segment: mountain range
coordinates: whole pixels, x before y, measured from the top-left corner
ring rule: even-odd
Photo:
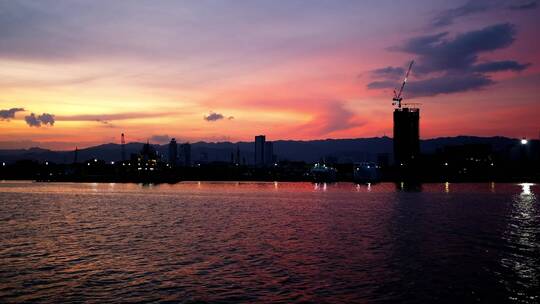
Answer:
[[[374,161],[379,153],[386,153],[391,154],[393,149],[392,138],[386,137],[374,137],[372,138],[339,139],[309,140],[305,141],[289,140],[281,140],[273,141],[274,153],[277,160],[315,162],[325,158],[331,158],[339,162]],[[254,142],[196,142],[191,144],[192,161],[230,161],[232,156],[236,154],[237,146],[240,151],[240,157],[249,164],[253,163],[254,153]],[[496,151],[517,143],[517,139],[502,137],[457,136],[421,140],[421,152],[427,154],[432,153],[445,146],[469,144],[489,144]],[[39,148],[0,150],[0,161],[9,162],[24,160],[47,161],[57,163],[73,163],[75,151],[56,151]],[[78,150],[78,162],[96,158],[108,161],[117,161],[121,159],[121,145],[113,143],[109,143]],[[125,153],[129,159],[130,154],[139,152],[144,143],[133,142],[125,145]],[[168,157],[168,144],[152,145],[165,161]]]

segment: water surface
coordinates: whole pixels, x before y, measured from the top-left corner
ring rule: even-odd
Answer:
[[[319,303],[352,302],[489,302],[536,303],[540,301],[536,287],[540,286],[540,209],[537,197],[540,187],[532,184],[429,184],[411,188],[406,185],[382,184],[363,186],[346,183],[316,185],[308,183],[229,183],[193,182],[170,185],[39,183],[5,181],[0,186],[0,302],[181,302],[315,302]]]

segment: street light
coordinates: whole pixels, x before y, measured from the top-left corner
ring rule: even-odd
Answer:
[[[525,138],[522,138],[520,142],[521,142],[522,145],[526,145],[528,142],[529,141]]]

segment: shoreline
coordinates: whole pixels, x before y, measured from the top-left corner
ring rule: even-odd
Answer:
[[[169,180],[129,179],[131,180],[123,179],[53,179],[44,180],[36,179],[11,179],[1,178],[0,182],[23,182],[46,183],[108,183],[131,184],[167,184],[190,183],[204,182],[227,183],[274,183],[278,182],[289,183],[301,183],[324,184],[349,183],[363,185],[371,184],[392,183],[397,184],[401,183],[414,184],[442,184],[447,183],[466,184],[489,183],[507,183],[511,184],[530,183],[540,183],[540,180],[532,178],[518,178],[510,179],[488,180],[409,180],[405,179],[401,180],[381,180],[370,182],[356,182],[352,180],[319,181],[315,181],[307,179],[303,180],[285,180],[239,179],[196,179],[174,180]]]

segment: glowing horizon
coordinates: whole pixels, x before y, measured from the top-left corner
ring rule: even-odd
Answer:
[[[399,5],[389,1],[292,1],[285,3],[270,1],[207,2],[197,1],[173,2],[163,1],[115,2],[57,1],[52,5],[36,1],[0,1],[0,112],[0,149],[35,146],[64,150],[120,141],[120,134],[125,132],[128,142],[176,137],[179,141],[251,141],[256,134],[265,134],[271,140],[375,137],[392,134],[392,87],[398,87],[403,77],[403,68],[412,58],[417,61],[404,93],[406,102],[421,102],[421,138],[462,135],[525,137],[538,138],[540,109],[537,99],[540,80],[540,47],[536,38],[540,20],[536,6],[516,6],[513,1],[480,1],[469,2],[421,1]],[[49,123],[43,113],[54,115],[53,124]]]

